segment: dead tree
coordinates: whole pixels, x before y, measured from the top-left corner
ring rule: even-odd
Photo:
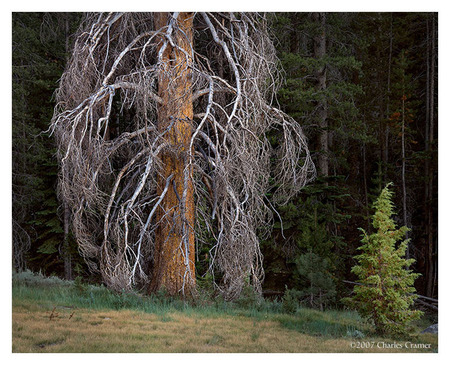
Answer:
[[[238,13],[103,13],[86,15],[78,35],[71,58],[57,92],[57,104],[51,126],[58,143],[61,172],[59,190],[61,199],[72,208],[73,230],[81,252],[92,270],[99,271],[107,285],[116,289],[128,289],[134,286],[148,285],[153,291],[165,286],[170,294],[190,295],[195,289],[195,245],[213,237],[209,250],[209,267],[211,274],[220,273],[219,287],[228,298],[237,297],[247,279],[259,290],[263,273],[259,239],[270,232],[273,209],[266,193],[273,193],[272,203],[282,204],[314,177],[315,172],[301,126],[271,104],[280,81],[274,48],[268,35],[266,19],[260,14]],[[274,131],[280,135],[277,145],[270,144],[267,134]]]

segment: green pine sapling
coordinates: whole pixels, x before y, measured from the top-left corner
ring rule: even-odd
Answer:
[[[409,323],[421,316],[423,312],[410,308],[416,297],[413,283],[419,275],[408,268],[416,260],[404,258],[407,245],[409,240],[403,240],[408,227],[397,228],[392,218],[394,206],[391,200],[393,194],[389,189],[390,183],[382,191],[374,205],[375,213],[371,220],[375,232],[370,235],[362,229],[363,234],[362,245],[359,249],[363,252],[355,257],[358,263],[351,271],[358,277],[358,281],[361,285],[355,286],[352,298],[345,298],[344,302],[357,310],[361,316],[367,318],[373,322],[378,333],[384,334],[405,335],[409,330]],[[396,243],[403,239],[397,247]]]

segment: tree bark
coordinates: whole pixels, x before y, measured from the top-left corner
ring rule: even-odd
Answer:
[[[317,86],[317,90],[319,91],[318,112],[318,122],[320,131],[318,144],[320,152],[318,159],[318,170],[319,176],[328,176],[329,172],[328,151],[329,153],[328,142],[328,135],[327,102],[325,92],[327,85],[327,76],[325,64],[322,64],[324,58],[326,54],[326,13],[313,13],[313,18],[317,25],[317,30],[318,34],[314,37],[314,57],[320,64],[316,72]]]
[[[300,49],[299,45],[298,24],[298,17],[299,17],[298,13],[294,12],[289,14],[289,16],[292,27],[290,33],[290,40],[289,44],[291,53],[295,54],[299,53],[299,49]]]
[[[195,288],[195,244],[194,229],[195,209],[193,196],[192,169],[188,162],[191,153],[189,149],[192,132],[192,120],[193,116],[191,68],[193,49],[193,13],[179,13],[177,20],[178,29],[174,30],[173,36],[174,44],[180,46],[180,49],[172,47],[168,42],[162,56],[162,66],[158,81],[159,96],[163,100],[158,110],[158,128],[160,133],[165,133],[165,139],[169,146],[162,154],[162,170],[158,178],[158,194],[161,195],[167,181],[171,177],[171,186],[168,190],[158,210],[156,218],[159,223],[155,239],[155,259],[151,290],[155,291],[163,288],[171,295],[190,295]],[[155,20],[157,29],[167,26],[172,15],[168,13],[159,13]],[[164,39],[161,39],[157,51],[161,51]]]
[[[434,234],[433,225],[434,221],[433,216],[433,176],[434,172],[433,163],[433,159],[434,153],[433,149],[434,135],[434,99],[435,77],[436,49],[436,41],[435,37],[436,35],[435,14],[432,14],[431,27],[431,54],[430,67],[429,112],[429,146],[431,161],[429,164],[428,181],[428,202],[429,206],[428,213],[428,221],[427,223],[428,227],[427,248],[428,246],[427,255],[427,296],[432,296],[434,288]]]
[[[64,259],[64,274],[66,280],[72,280],[73,277],[72,272],[72,259],[69,246],[70,244],[69,238],[70,216],[70,209],[67,203],[65,202],[63,203],[64,209],[64,247],[63,251]]]
[[[66,280],[72,280],[73,276],[72,275],[72,259],[70,251],[70,243],[69,239],[70,225],[70,217],[71,213],[70,208],[67,202],[63,202],[64,216],[64,220],[63,224],[64,236],[63,240],[64,240],[63,246],[64,266],[64,272]],[[69,20],[68,15],[66,15],[65,20],[65,32],[66,40],[65,47],[67,62],[69,57],[69,31],[70,33]]]
[[[371,227],[370,220],[370,216],[369,211],[370,213],[369,200],[368,192],[367,175],[367,164],[366,149],[367,149],[365,140],[364,142],[363,140],[362,152],[363,166],[363,179],[364,191],[365,213],[367,222],[367,226],[369,230],[369,234],[370,232]],[[366,130],[366,126],[365,128],[366,122],[365,117],[363,117],[364,129],[365,130]]]
[[[388,123],[390,116],[390,105],[391,83],[391,75],[392,61],[393,39],[393,16],[391,12],[390,17],[390,25],[389,46],[388,69],[387,79],[386,112],[385,135],[385,143],[383,159],[384,165],[384,181],[388,180],[387,179],[387,168],[389,160],[389,142],[390,128]]]
[[[401,131],[402,135],[401,139],[402,151],[402,193],[403,197],[402,201],[403,205],[403,222],[404,226],[408,226],[407,217],[407,200],[406,177],[406,147],[405,142],[406,144],[405,133],[405,101],[406,97],[403,89],[402,102],[402,122]],[[410,245],[408,242],[406,250],[406,259],[410,259]],[[409,234],[407,231],[405,234],[405,238],[408,239]]]

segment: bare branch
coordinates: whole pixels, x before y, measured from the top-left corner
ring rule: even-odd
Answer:
[[[57,104],[50,129],[56,138],[61,169],[59,195],[72,209],[74,231],[81,253],[92,270],[99,270],[106,284],[118,290],[149,284],[154,278],[155,237],[170,216],[173,221],[173,229],[181,231],[178,249],[184,258],[183,290],[191,275],[188,241],[194,231],[197,244],[208,245],[211,274],[220,273],[223,279],[220,288],[228,299],[237,297],[248,279],[259,290],[264,276],[259,241],[269,234],[276,204],[283,204],[315,176],[315,171],[300,124],[271,105],[281,80],[274,48],[268,34],[264,16],[251,13],[230,14],[220,13],[194,13],[197,31],[203,34],[191,44],[181,22],[184,13],[169,13],[166,24],[156,26],[157,15],[152,13],[109,13],[105,14],[87,14],[75,44],[72,57],[62,78],[57,94]],[[173,121],[166,126],[160,118],[161,107],[174,113],[161,94],[179,86],[180,75],[189,75],[190,88],[180,98],[193,105],[193,117],[168,115]],[[164,173],[166,161],[162,155],[181,162],[181,178]],[[179,124],[190,127],[187,148],[175,144]],[[195,199],[195,227],[184,217],[189,199]],[[173,187],[176,191],[177,205],[172,211],[162,211]],[[276,134],[279,142],[274,148],[267,137],[271,133]],[[166,56],[170,49],[175,56],[169,63]],[[269,191],[274,193],[270,203],[265,196]],[[189,191],[191,185],[194,197],[190,198]]]

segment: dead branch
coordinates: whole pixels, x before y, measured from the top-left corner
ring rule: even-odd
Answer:
[[[49,317],[49,320],[53,320],[51,319],[58,317],[59,315],[56,311],[55,313],[56,309],[56,306],[55,306],[52,311]]]
[[[128,289],[135,285],[147,285],[154,277],[155,234],[169,212],[160,217],[155,212],[165,198],[172,180],[164,177],[164,165],[161,155],[171,155],[186,162],[182,186],[176,188],[181,218],[186,210],[188,186],[193,185],[197,219],[194,227],[182,218],[180,227],[183,237],[179,248],[187,261],[187,236],[194,230],[197,243],[208,242],[212,236],[214,243],[210,248],[210,273],[221,272],[222,280],[220,287],[228,299],[238,296],[247,279],[260,291],[263,272],[259,241],[270,233],[273,208],[265,197],[267,192],[274,192],[274,203],[283,204],[315,176],[315,171],[301,127],[297,122],[270,104],[281,81],[274,48],[268,35],[265,17],[258,14],[194,13],[195,29],[200,36],[187,50],[178,12],[171,14],[163,27],[156,27],[155,13],[109,13],[105,14],[87,14],[77,38],[72,56],[57,91],[57,104],[51,126],[59,147],[58,157],[61,167],[58,195],[72,208],[74,233],[81,253],[92,270],[100,271],[106,284],[115,289]],[[163,102],[158,85],[162,73],[169,72],[163,56],[169,48],[177,50],[178,58],[173,64],[189,68],[192,86],[193,119],[175,119],[162,131],[157,111]],[[189,149],[174,148],[170,143],[176,123],[188,123],[192,130]],[[279,135],[279,145],[272,147],[267,134],[274,131]],[[179,76],[167,74],[168,88],[174,87]],[[158,181],[165,181],[167,185],[157,188]]]

